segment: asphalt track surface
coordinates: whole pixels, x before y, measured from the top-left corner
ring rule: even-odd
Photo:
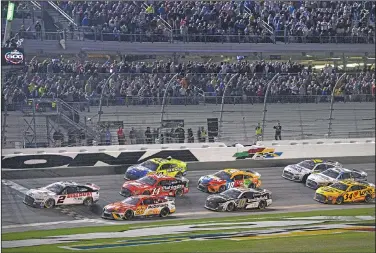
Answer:
[[[122,175],[104,175],[100,176],[73,177],[65,178],[40,178],[13,180],[13,182],[28,189],[44,186],[53,182],[65,180],[69,180],[83,183],[90,182],[96,184],[101,187],[100,194],[100,201],[91,207],[87,207],[79,205],[75,206],[67,206],[51,209],[40,209],[29,207],[22,203],[23,198],[23,194],[14,187],[9,186],[2,183],[2,232],[9,232],[61,228],[96,225],[113,224],[122,224],[158,220],[163,220],[159,218],[143,218],[130,221],[108,221],[100,218],[102,208],[107,204],[124,199],[118,193],[124,181]],[[313,200],[314,190],[308,188],[303,184],[286,180],[281,177],[283,167],[275,167],[271,168],[255,168],[255,170],[261,173],[262,187],[273,191],[273,204],[263,212],[285,212],[324,209],[331,209],[354,208],[368,206],[366,204],[324,205]],[[244,215],[248,213],[261,212],[257,210],[244,212],[224,213],[211,212],[203,207],[208,194],[201,192],[196,188],[199,177],[214,173],[213,169],[204,171],[193,171],[189,172],[187,177],[190,181],[190,192],[181,198],[176,200],[177,212],[166,219],[179,219],[230,216],[239,215]],[[355,168],[365,170],[368,174],[368,181],[375,184],[375,164],[347,164],[345,168]],[[42,223],[51,223],[49,225]]]

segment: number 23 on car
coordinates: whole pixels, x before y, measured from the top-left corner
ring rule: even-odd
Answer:
[[[348,202],[364,202],[368,203],[373,201],[375,198],[375,185],[367,182],[359,182],[352,180],[347,180],[339,182],[330,185],[332,186],[321,187],[317,189],[315,194],[314,199],[319,202],[323,203],[340,204]]]

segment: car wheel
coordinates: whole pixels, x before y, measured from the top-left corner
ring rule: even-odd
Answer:
[[[179,197],[183,196],[183,190],[181,189],[177,189],[175,192],[175,197]]]
[[[304,175],[302,179],[302,182],[305,183],[306,183],[306,181],[309,175],[307,174],[308,175]]]
[[[91,206],[93,203],[93,198],[89,197],[90,198],[86,198],[83,202],[84,205],[87,206]]]
[[[223,186],[220,186],[219,191],[219,193],[224,192],[226,190],[226,186],[225,185],[221,185]]]
[[[336,204],[342,204],[344,199],[343,198],[342,196],[338,197],[336,200]]]
[[[372,202],[372,198],[371,195],[367,194],[365,197],[365,202],[368,203]]]
[[[229,203],[227,206],[226,211],[231,212],[235,210],[235,204],[233,203]]]
[[[124,219],[129,220],[131,220],[134,216],[134,214],[132,210],[127,210],[124,214]]]
[[[175,175],[176,178],[180,178],[184,176],[181,174],[183,173],[179,172]]]
[[[150,195],[150,191],[146,190],[148,191],[144,191],[143,194],[144,195]]]
[[[47,200],[46,200],[44,205],[46,209],[47,208],[51,208],[55,206],[55,200],[53,199],[49,199]]]
[[[163,208],[160,212],[160,217],[167,217],[170,212],[171,211],[167,208]]]
[[[259,204],[258,208],[261,210],[266,208],[266,202],[264,201],[260,201]]]

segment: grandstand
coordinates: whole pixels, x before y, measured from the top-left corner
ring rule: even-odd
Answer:
[[[182,127],[185,131],[185,142],[191,131],[197,143],[201,134],[207,134],[205,141],[223,141],[229,144],[255,142],[255,126],[260,123],[265,127],[263,139],[274,139],[273,125],[280,121],[283,127],[283,138],[300,139],[337,137],[344,138],[374,135],[375,67],[375,2],[369,1],[326,2],[322,1],[302,1],[298,2],[276,1],[211,2],[207,1],[155,2],[151,4],[139,1],[70,1],[48,2],[26,1],[17,3],[9,41],[2,30],[2,42],[25,51],[26,61],[23,67],[8,66],[2,70],[2,147],[28,147],[57,145],[53,134],[60,130],[64,137],[62,145],[104,145],[110,137],[112,145],[119,144],[117,129],[122,126],[127,144],[146,143],[146,128],[151,127],[152,143],[177,142],[176,129]],[[7,6],[2,4],[3,24]],[[12,42],[19,41],[19,46]]]

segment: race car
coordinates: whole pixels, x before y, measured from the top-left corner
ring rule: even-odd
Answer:
[[[126,181],[121,188],[120,195],[127,197],[134,195],[147,195],[166,196],[179,197],[189,192],[188,183],[189,185],[189,180],[183,177],[181,178],[175,178],[162,175],[152,174],[133,181]]]
[[[197,188],[201,191],[209,193],[219,193],[231,188],[245,186],[243,187],[254,188],[261,186],[260,174],[256,172],[249,170],[244,171],[237,169],[225,169],[215,173],[212,175],[203,176],[198,180],[198,184]]]
[[[357,181],[367,181],[367,174],[366,172],[354,169],[350,170],[350,169],[341,168],[337,167],[339,168],[331,168],[317,174],[312,174],[307,178],[306,182],[306,186],[315,190],[321,187],[330,185],[336,182],[341,181],[348,179],[353,179]]]
[[[375,185],[367,182],[359,182],[352,180],[346,180],[334,183],[331,186],[321,187],[317,189],[314,198],[316,201],[327,204],[340,204],[348,202],[364,202],[368,203],[372,202],[375,198]]]
[[[187,164],[182,161],[169,157],[166,159],[160,158],[156,158],[150,159],[140,164],[133,166],[129,167],[125,173],[124,178],[126,180],[136,180],[145,176],[149,174],[162,174],[167,176],[176,177],[186,176]]]
[[[175,204],[174,200],[166,197],[140,195],[138,196],[132,196],[127,198],[122,201],[113,203],[105,206],[102,213],[102,218],[106,219],[121,220],[130,220],[135,217],[140,216],[156,216],[165,217],[175,212],[176,211]]]
[[[327,169],[335,167],[342,167],[342,164],[332,161],[327,161],[319,159],[311,159],[307,160],[304,160],[297,164],[294,164],[286,166],[283,170],[282,177],[289,180],[298,182],[302,182],[305,183],[307,178],[311,174],[316,174],[324,171]]]
[[[265,189],[256,189],[240,187],[241,188],[233,188],[225,191],[219,194],[214,195],[210,195],[207,199],[205,204],[205,208],[214,211],[225,211],[229,212],[241,209],[256,209],[254,208],[264,209],[272,204],[272,193]]]
[[[89,183],[83,184],[77,184],[79,183],[64,181],[66,182],[60,181],[62,182],[56,182],[41,188],[31,189],[26,192],[23,202],[27,205],[35,207],[46,208],[51,208],[55,206],[66,205],[81,204],[89,206],[95,203],[99,200],[99,192],[100,188],[94,184]]]

